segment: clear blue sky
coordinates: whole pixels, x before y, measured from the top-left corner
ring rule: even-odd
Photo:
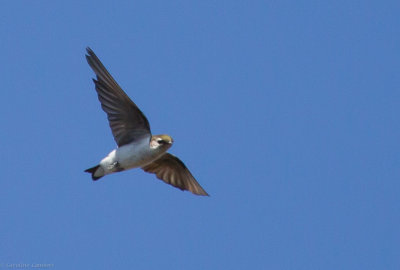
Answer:
[[[199,1],[122,1],[115,5],[108,2],[6,1],[0,5],[1,136],[0,227],[0,267],[15,263],[53,263],[55,269],[325,269],[400,269],[400,122],[400,44],[399,1]],[[97,99],[92,80],[93,74],[84,57],[86,45],[94,50],[122,87],[148,117],[154,134],[167,133],[176,141],[170,151],[182,159],[211,197],[200,197],[172,188],[139,169],[108,176],[95,183],[83,170],[98,163],[115,145],[106,118]]]

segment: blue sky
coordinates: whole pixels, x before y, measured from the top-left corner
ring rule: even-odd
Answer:
[[[7,1],[0,4],[0,71],[2,75],[0,117],[1,122],[0,241],[0,267],[5,268],[11,264],[52,264],[54,269],[383,269],[400,269],[399,137],[400,68],[399,1],[199,1],[122,1],[115,5],[108,2]],[[176,140],[170,151],[182,159],[211,197],[200,197],[172,188],[139,169],[108,176],[94,183],[83,171],[99,162],[115,145],[104,114],[98,102],[92,80],[93,74],[84,57],[86,45],[92,48],[122,87],[148,117],[154,134],[168,133]]]

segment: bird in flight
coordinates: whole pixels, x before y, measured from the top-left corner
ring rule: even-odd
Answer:
[[[113,78],[92,50],[88,47],[86,58],[88,63],[96,75],[96,79],[93,79],[101,106],[107,115],[111,130],[118,147],[112,151],[95,166],[84,171],[92,174],[92,180],[97,180],[106,175],[134,168],[141,168],[146,172],[155,174],[157,178],[173,186],[182,190],[187,190],[197,195],[208,196],[207,192],[198,183],[183,162],[175,156],[166,152],[173,145],[173,139],[168,135],[151,135],[150,126],[147,119],[134,102],[130,99]]]

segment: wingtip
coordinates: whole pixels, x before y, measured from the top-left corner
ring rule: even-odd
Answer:
[[[206,192],[205,192],[201,194],[196,194],[196,195],[210,197],[210,195]]]
[[[93,54],[93,50],[88,46],[86,48],[87,53],[89,54]]]
[[[201,196],[205,196],[210,197],[210,195],[203,189],[199,191],[196,191],[188,190],[195,195]]]
[[[86,47],[86,50],[87,54],[85,54],[86,59],[89,64],[94,61],[94,59],[98,58],[97,57],[93,50],[89,47]]]
[[[87,54],[85,54],[85,57],[87,61],[89,64],[93,61],[92,59],[96,56],[95,54],[90,47],[86,47],[86,50]]]

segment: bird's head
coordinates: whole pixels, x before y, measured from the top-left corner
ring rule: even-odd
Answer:
[[[165,151],[171,147],[173,143],[173,139],[168,135],[162,134],[164,135],[156,135],[152,136],[152,138],[150,144],[152,148],[160,148],[165,149]]]

